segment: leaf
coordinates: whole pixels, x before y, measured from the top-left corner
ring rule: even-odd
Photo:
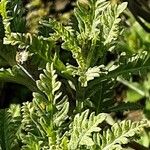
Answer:
[[[99,147],[100,150],[114,150],[112,149],[117,148],[122,149],[121,144],[126,144],[130,141],[130,137],[134,137],[135,134],[140,134],[143,130],[144,127],[148,127],[149,125],[149,121],[147,120],[143,120],[139,122],[131,122],[131,120],[124,120],[121,122],[116,123],[110,128],[112,129],[108,129],[104,131],[103,131],[102,135],[98,133],[95,134],[93,138],[94,138],[95,143],[97,143]],[[100,139],[101,143],[99,141]]]
[[[17,138],[17,132],[19,132],[20,124],[21,126],[21,121],[20,106],[18,105],[11,105],[9,109],[1,109],[0,112],[0,134],[1,132],[0,137],[0,146],[2,149],[11,150],[9,149],[13,150],[17,148],[18,150],[19,148],[19,142]]]
[[[9,19],[12,17],[8,17],[7,13],[8,15],[8,11],[6,9],[8,2],[8,0],[1,0],[0,5],[0,13],[3,19],[3,22],[5,30],[5,34],[9,34],[11,32]]]
[[[142,100],[140,99],[144,97],[143,96],[132,90],[128,90],[127,93],[127,95],[126,100],[130,102],[136,102],[140,100]]]
[[[69,104],[67,96],[63,96],[61,92],[60,93],[61,82],[57,81],[57,77],[56,70],[54,70],[54,68],[53,64],[47,63],[46,68],[47,69],[44,69],[42,74],[40,74],[40,80],[36,81],[38,87],[40,92],[34,92],[33,95],[33,101],[30,103],[24,103],[23,107],[22,108],[23,115],[22,126],[22,130],[26,132],[24,133],[23,131],[22,139],[24,144],[23,147],[25,149],[29,149],[35,147],[38,149],[51,148],[55,146],[59,148],[61,144],[63,138],[64,132],[64,127],[62,126],[66,125],[66,122],[65,122],[68,117]]]
[[[110,44],[111,46],[111,43],[116,41],[118,38],[120,32],[120,28],[119,24],[121,20],[119,17],[120,15],[124,10],[127,6],[127,2],[125,2],[121,4],[117,6],[115,6],[117,5],[113,6],[114,8],[112,9],[112,6],[109,6],[105,12],[104,10],[102,17],[101,15],[102,19],[103,31],[105,42],[104,40],[104,45],[108,45]]]
[[[103,114],[103,113],[96,116],[95,117],[95,113],[91,113],[89,117],[89,119],[88,120],[89,110],[87,110],[83,112],[82,111],[81,115],[77,114],[74,118],[74,120],[72,126],[71,138],[69,144],[69,148],[72,149],[76,149],[80,147],[82,145],[90,146],[94,145],[94,143],[92,137],[92,133],[94,132],[98,132],[102,129],[101,128],[97,126],[104,121],[107,117],[107,114]]]
[[[13,82],[21,84],[26,86],[30,89],[32,90],[30,91],[36,91],[38,90],[35,84],[35,82],[32,78],[28,72],[26,72],[26,70],[20,66],[16,65],[11,68],[13,69],[9,68],[7,69],[1,68],[0,71],[0,80],[7,82],[10,81],[8,82]]]
[[[124,2],[119,5],[118,6],[117,11],[118,15],[122,13],[127,7],[128,3],[126,2]]]
[[[89,81],[94,79],[95,78],[100,76],[104,74],[106,75],[107,73],[108,72],[104,70],[104,66],[102,65],[100,66],[96,66],[92,68],[88,68],[88,70],[83,74],[81,71],[81,76],[79,71],[79,73],[77,73],[79,76],[80,74],[79,81],[81,82],[81,86],[86,87],[88,82]]]
[[[150,59],[145,60],[147,56],[147,52],[144,51],[140,54],[139,54],[132,56],[128,58],[126,54],[124,56],[120,56],[118,67],[114,67],[116,68],[113,70],[108,71],[108,72],[107,76],[103,75],[105,76],[100,76],[100,77],[95,79],[94,81],[90,83],[89,88],[91,88],[93,86],[97,85],[103,81],[110,79],[115,79],[120,76],[123,77],[130,77],[131,72],[132,73],[137,73],[138,75],[138,73],[142,74],[144,71],[145,70],[150,69],[150,64],[149,66],[150,60]]]

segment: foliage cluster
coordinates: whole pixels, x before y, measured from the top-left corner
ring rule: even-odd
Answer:
[[[123,42],[123,24],[121,24],[121,15],[127,6],[126,2],[119,4],[113,4],[106,0],[96,0],[78,1],[72,15],[65,24],[50,16],[51,3],[47,2],[46,4],[41,0],[32,0],[25,9],[21,0],[0,0],[0,12],[1,16],[0,29],[1,36],[0,39],[0,77],[1,85],[7,82],[11,82],[23,85],[32,91],[33,99],[29,101],[19,104],[11,104],[9,108],[0,110],[0,149],[5,150],[11,150],[15,149],[26,150],[99,150],[128,149],[130,141],[137,141],[137,135],[141,136],[145,128],[149,127],[149,121],[144,115],[140,121],[122,120],[118,120],[115,114],[130,110],[143,108],[140,103],[133,103],[130,101],[118,101],[115,94],[115,90],[119,81],[135,90],[140,95],[150,97],[143,92],[149,93],[149,85],[144,83],[145,91],[140,90],[132,83],[127,82],[135,75],[144,76],[148,71],[150,67],[150,60],[146,40],[141,42],[147,47],[138,52],[130,52],[130,44]],[[110,55],[115,57],[110,59]]]

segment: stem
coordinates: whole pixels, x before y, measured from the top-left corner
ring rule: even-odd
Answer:
[[[85,88],[81,86],[81,85],[79,82],[78,89],[75,91],[77,91],[76,96],[76,108],[77,112],[80,112],[78,113],[82,112],[82,104],[81,106],[82,103],[85,99]]]
[[[141,90],[135,86],[130,82],[120,77],[118,77],[117,80],[118,81],[122,83],[131,89],[135,91],[142,96],[145,96],[145,92]]]

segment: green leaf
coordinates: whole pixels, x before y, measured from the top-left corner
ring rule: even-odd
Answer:
[[[136,102],[142,99],[143,97],[143,96],[136,92],[132,90],[128,90],[127,93],[126,100],[130,102]]]
[[[120,33],[120,28],[119,24],[121,20],[119,17],[120,15],[124,10],[127,6],[127,3],[125,2],[121,4],[117,6],[118,5],[113,6],[109,6],[106,11],[103,12],[102,19],[101,19],[103,27],[103,34],[105,41],[104,40],[104,45],[108,45],[117,40]]]
[[[92,137],[92,133],[94,132],[98,132],[102,129],[101,128],[97,126],[104,121],[107,117],[109,115],[103,113],[96,116],[95,117],[95,113],[91,113],[88,120],[89,110],[85,110],[87,111],[82,112],[81,115],[77,114],[74,119],[72,126],[71,138],[69,143],[69,147],[71,150],[73,149],[77,149],[82,145],[90,146],[94,145],[94,143]]]
[[[19,149],[19,142],[17,138],[17,132],[19,132],[20,124],[21,126],[21,121],[20,106],[18,105],[11,105],[9,109],[1,109],[0,112],[0,134],[1,132],[0,137],[0,145],[1,149],[9,150],[12,149],[10,150],[15,150],[16,148]]]
[[[124,120],[121,122],[116,123],[110,128],[112,129],[108,129],[104,131],[103,131],[102,135],[98,133],[95,134],[93,138],[94,138],[94,142],[98,145],[100,150],[112,150],[116,148],[121,149],[122,149],[121,144],[126,144],[130,141],[130,137],[134,137],[135,134],[140,134],[143,130],[144,127],[148,127],[149,125],[149,121],[147,120],[143,120],[139,122],[131,122],[131,120]],[[101,144],[100,142],[101,140]]]
[[[0,79],[1,81],[10,82],[18,83],[26,86],[30,89],[32,90],[30,91],[36,91],[38,90],[36,86],[35,82],[32,77],[24,68],[24,67],[16,65],[11,68],[13,69],[9,68],[7,69],[1,68],[0,71]]]
[[[24,144],[23,147],[24,149],[28,148],[29,149],[35,147],[37,147],[38,150],[44,148],[51,148],[56,146],[59,150],[62,141],[64,132],[64,127],[62,126],[66,125],[66,122],[65,122],[68,117],[69,104],[67,96],[63,96],[61,92],[60,93],[61,82],[57,81],[57,77],[56,70],[54,70],[54,68],[53,64],[47,63],[46,68],[45,70],[44,68],[44,73],[40,74],[40,80],[37,81],[37,86],[41,92],[34,92],[33,95],[33,102],[29,103],[28,102],[24,104],[22,108],[23,114],[22,127],[23,131],[26,131],[26,133],[23,133],[22,138]]]
[[[119,5],[118,6],[117,11],[118,15],[122,13],[127,7],[128,3],[126,2],[124,2]]]

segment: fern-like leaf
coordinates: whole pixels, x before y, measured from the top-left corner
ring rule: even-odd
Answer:
[[[67,50],[71,51],[73,56],[76,60],[78,64],[78,66],[77,67],[69,65],[67,67],[68,71],[72,70],[72,75],[75,76],[79,76],[79,80],[81,84],[81,86],[87,86],[87,81],[92,80],[96,77],[100,75],[101,73],[102,72],[98,71],[99,65],[96,67],[92,67],[97,64],[98,59],[102,58],[105,52],[103,52],[109,49],[109,45],[113,45],[115,41],[120,33],[119,24],[121,20],[119,17],[122,12],[126,7],[127,3],[124,3],[118,6],[113,6],[108,2],[104,0],[94,1],[96,0],[90,0],[86,2],[77,2],[77,7],[74,11],[74,13],[78,23],[78,30],[74,29],[74,27],[70,25],[71,26],[64,26],[56,21],[54,21],[50,20],[49,22],[45,21],[42,24],[51,28],[56,32],[53,34],[59,38],[62,38],[63,42],[62,47]],[[88,76],[89,72],[92,73]],[[109,26],[108,23],[108,19],[109,21]]]
[[[97,145],[98,145],[100,150],[110,150],[117,149],[121,150],[122,149],[121,144],[127,144],[130,140],[130,138],[135,136],[136,134],[140,134],[143,130],[144,127],[148,127],[149,126],[149,122],[147,120],[143,120],[139,122],[131,122],[131,120],[124,120],[124,121],[116,123],[110,128],[112,129],[108,129],[105,131],[103,131],[102,135],[100,134],[99,133],[94,135],[94,140]]]
[[[111,41],[116,41],[116,39],[117,39],[120,32],[120,26],[118,26],[118,25],[121,20],[119,17],[119,16],[124,10],[127,6],[127,3],[125,2],[117,6],[113,6],[113,10],[111,5],[106,9],[108,10],[104,11],[101,17],[102,17],[103,30],[104,37],[105,41],[104,40],[104,45],[111,43],[113,42]]]
[[[53,67],[53,64],[51,64],[47,63],[45,71],[44,69],[44,73],[40,75],[40,80],[37,81],[37,86],[41,92],[34,92],[33,95],[33,102],[31,103],[25,103],[23,107],[22,108],[23,114],[23,118],[22,122],[23,124],[23,128],[27,133],[28,134],[23,134],[22,138],[24,143],[23,149],[29,149],[35,146],[36,144],[39,149],[44,149],[44,147],[46,147],[50,148],[57,144],[58,148],[60,143],[61,146],[61,140],[63,139],[62,134],[63,136],[63,125],[66,119],[67,119],[67,115],[69,107],[69,104],[66,96],[62,96],[62,94],[59,90],[61,85],[61,82],[57,81],[57,77],[56,72]],[[33,143],[31,142],[33,139]]]
[[[10,17],[8,17],[8,12],[6,8],[8,3],[8,0],[1,0],[0,5],[0,13],[3,19],[3,22],[5,30],[5,35],[7,35],[11,33],[10,24],[9,19],[10,21]]]
[[[141,75],[144,70],[148,70],[150,69],[150,65],[149,64],[150,60],[147,56],[147,52],[145,51],[144,50],[141,54],[137,54],[128,58],[126,54],[121,56],[120,55],[119,61],[117,60],[116,64],[113,65],[112,68],[108,69],[108,73],[107,76],[101,76],[98,78],[96,78],[93,82],[92,81],[88,87],[91,88],[93,86],[97,85],[103,81],[110,79],[116,79],[118,76],[129,77],[131,73],[139,74],[140,73]]]
[[[19,144],[17,138],[17,132],[19,132],[19,130],[21,122],[20,106],[18,105],[11,105],[9,109],[1,109],[0,112],[0,134],[1,132],[0,137],[0,149],[11,150],[9,149],[13,150],[17,149],[15,148],[19,149]]]
[[[69,144],[69,149],[72,150],[78,149],[79,147],[83,145],[90,146],[94,145],[94,142],[92,138],[92,133],[95,132],[99,132],[101,129],[98,125],[104,121],[109,116],[106,114],[100,114],[96,116],[95,117],[95,113],[91,113],[90,116],[89,115],[89,110],[87,110],[82,113],[80,114],[82,115],[77,114],[74,119],[72,126],[71,138]],[[89,118],[87,117],[89,116]]]

